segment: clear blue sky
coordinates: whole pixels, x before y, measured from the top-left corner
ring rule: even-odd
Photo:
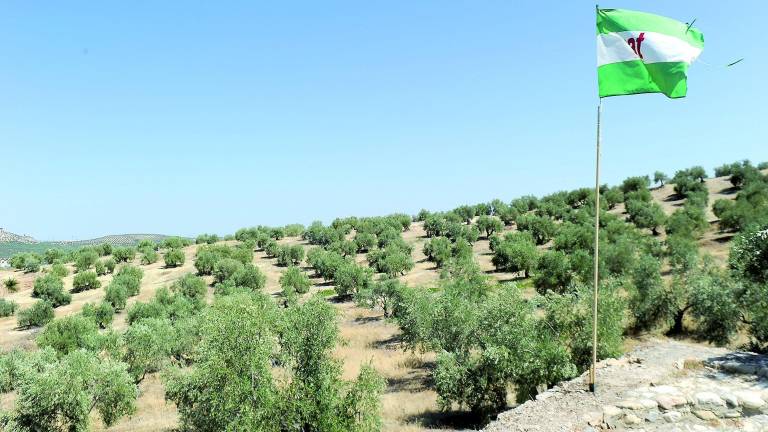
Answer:
[[[329,220],[337,216],[448,209],[460,204],[587,186],[593,184],[596,93],[594,2],[429,1],[387,2],[139,2],[14,2],[5,2],[0,15],[0,203],[0,227],[44,239],[76,239],[116,233],[144,232],[193,235],[203,232],[229,233],[243,226]],[[702,61],[691,66],[688,99],[668,100],[659,94],[606,99],[604,106],[603,180],[613,184],[630,175],[674,170],[696,164],[709,168],[742,158],[768,160],[768,109],[766,105],[766,2],[626,1],[600,6],[639,9],[687,21],[695,17],[707,41]],[[747,60],[727,70],[721,66],[742,56]]]

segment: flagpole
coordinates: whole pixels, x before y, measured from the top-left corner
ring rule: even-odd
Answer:
[[[600,207],[600,158],[601,136],[601,127],[602,97],[600,97],[597,111],[597,127],[596,150],[595,198],[595,233],[594,256],[594,275],[593,298],[593,315],[592,356],[592,362],[590,372],[589,388],[592,393],[595,393],[596,381],[597,343],[597,325],[599,277],[599,229]]]

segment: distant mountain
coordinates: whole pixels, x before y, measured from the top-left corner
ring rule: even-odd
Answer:
[[[85,246],[95,245],[103,243],[107,243],[113,246],[131,246],[137,244],[140,240],[148,239],[156,242],[160,242],[164,239],[171,236],[156,234],[132,234],[110,235],[100,237],[92,239],[71,241],[39,241],[29,236],[23,236],[5,231],[0,228],[0,258],[8,258],[17,253],[24,252],[29,252],[42,253],[46,250],[52,248],[60,248],[70,250]]]
[[[7,231],[0,227],[0,242],[15,242],[27,244],[38,243],[38,241],[30,236],[17,234]]]
[[[161,241],[170,236],[158,234],[122,234],[120,235],[109,235],[92,239],[73,241],[59,241],[48,242],[55,244],[59,243],[64,245],[83,246],[94,245],[106,243],[116,246],[126,246],[135,244],[142,240],[148,239],[157,242]]]

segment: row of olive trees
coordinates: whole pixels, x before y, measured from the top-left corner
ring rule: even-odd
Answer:
[[[45,326],[36,339],[37,351],[14,350],[0,356],[0,392],[16,391],[17,395],[14,410],[0,417],[0,423],[5,430],[33,431],[40,430],[88,430],[94,409],[106,426],[111,426],[121,418],[134,412],[138,390],[133,370],[141,360],[128,354],[137,350],[137,345],[126,335],[121,335],[109,329],[116,306],[125,306],[125,297],[138,294],[142,273],[138,268],[127,265],[119,269],[106,289],[105,301],[97,305],[86,304],[80,314],[53,319],[53,307],[68,303],[72,296],[64,290],[60,276],[50,273],[36,279],[32,295],[41,299],[30,308],[19,314],[19,326]],[[100,286],[94,271],[84,271],[75,276],[73,290],[95,289]],[[100,333],[99,328],[108,330]]]

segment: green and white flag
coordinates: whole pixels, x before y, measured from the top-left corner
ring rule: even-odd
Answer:
[[[661,16],[635,11],[616,9],[597,9],[597,52],[599,97],[645,93],[662,93],[671,98],[685,97],[687,91],[686,74],[688,67],[700,54],[704,46],[703,35],[699,30],[684,23]]]

